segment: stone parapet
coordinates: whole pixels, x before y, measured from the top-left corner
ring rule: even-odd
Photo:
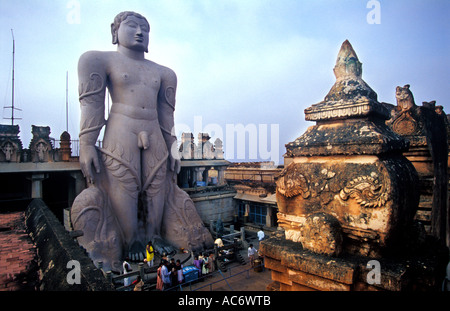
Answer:
[[[265,267],[271,270],[273,283],[267,289],[274,288],[284,291],[306,291],[310,290],[329,291],[398,291],[421,290],[437,290],[440,284],[438,276],[445,265],[445,260],[424,255],[419,257],[409,256],[391,258],[376,259],[364,256],[347,255],[338,257],[333,257],[319,254],[303,249],[301,245],[286,239],[280,234],[260,242],[260,252],[264,254]],[[376,260],[377,267],[372,266],[372,260]],[[379,276],[374,274],[379,272]]]
[[[42,200],[36,199],[31,202],[26,211],[26,222],[27,228],[36,246],[38,254],[41,273],[41,290],[48,291],[105,291],[114,290],[113,285],[106,280],[101,270],[97,269],[94,265],[92,261],[68,233]],[[78,283],[71,284],[67,281],[67,277],[71,269],[68,265],[71,260],[76,260],[80,265],[80,278]]]

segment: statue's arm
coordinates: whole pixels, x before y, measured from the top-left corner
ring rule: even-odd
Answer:
[[[99,160],[95,146],[97,140],[102,127],[105,125],[104,113],[105,109],[105,95],[107,76],[104,63],[105,63],[104,56],[101,52],[90,51],[85,53],[80,57],[78,65],[79,91],[79,98],[81,111],[80,128],[80,165],[84,175],[90,183],[94,183],[93,167],[97,173],[100,171]]]
[[[179,172],[181,166],[177,146],[177,139],[175,135],[174,122],[174,115],[176,98],[177,80],[176,74],[171,70],[165,67],[162,71],[161,87],[158,96],[158,118],[162,133],[167,146],[169,153],[170,168],[177,173]]]

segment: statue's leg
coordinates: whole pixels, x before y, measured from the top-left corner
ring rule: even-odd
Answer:
[[[105,168],[105,172],[108,182],[109,189],[107,191],[113,213],[117,220],[122,230],[124,238],[124,247],[125,251],[130,249],[137,238],[138,224],[138,202],[140,179],[138,170],[140,161],[139,150],[136,145],[136,136],[132,137],[132,133],[114,133],[117,135],[111,135],[112,131],[108,131],[109,135],[105,135],[104,143],[102,151],[102,157]]]
[[[166,191],[167,165],[168,153],[166,145],[160,133],[152,133],[150,140],[150,148],[142,151],[142,164],[143,190],[146,196],[146,236],[148,240],[152,240],[155,248],[159,252],[170,252],[174,249],[161,238],[161,228],[164,214],[164,210],[166,195]]]
[[[138,203],[138,192],[129,190],[124,187],[124,182],[118,178],[109,178],[110,182],[110,189],[108,192],[112,209],[118,221],[123,233],[125,245],[125,249],[130,248],[133,243],[135,242],[138,228],[137,209]]]

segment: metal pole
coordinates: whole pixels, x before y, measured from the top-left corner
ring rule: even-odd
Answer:
[[[66,73],[66,130],[68,133],[68,70]]]
[[[14,125],[14,80],[15,72],[14,74],[15,58],[15,41],[13,31],[13,29],[11,29],[11,32],[13,40],[13,58],[12,75],[12,108],[11,125]]]
[[[231,286],[228,282],[226,278],[220,270],[218,270],[221,275],[231,290],[232,292],[233,290]]]

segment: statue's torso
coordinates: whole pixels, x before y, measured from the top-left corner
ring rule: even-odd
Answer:
[[[137,141],[136,136],[140,133],[144,131],[152,136],[152,150],[156,146],[165,147],[158,120],[158,96],[162,80],[161,71],[163,67],[148,60],[135,60],[127,57],[117,52],[110,52],[106,54],[106,71],[108,79],[107,85],[113,102],[105,131],[104,141],[109,145],[113,142],[132,148],[136,147]]]
[[[137,111],[138,115],[157,114],[157,100],[161,82],[160,66],[148,60],[137,60],[131,59],[116,52],[108,54],[107,70],[108,78],[108,85],[113,103],[113,105],[118,104],[130,106],[130,111]]]

